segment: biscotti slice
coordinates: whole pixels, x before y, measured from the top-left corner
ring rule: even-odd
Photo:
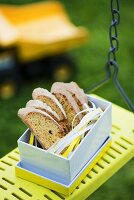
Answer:
[[[62,106],[58,100],[57,100],[55,96],[51,94],[48,90],[41,88],[38,88],[34,89],[34,90],[32,94],[33,99],[35,100],[39,100],[51,107],[51,109],[55,111],[58,115],[61,121],[65,121],[63,120],[67,119],[66,113],[65,112]]]
[[[78,96],[76,93],[76,102],[78,98],[78,101],[79,99],[78,104],[80,103],[81,105],[81,103],[85,103],[90,107],[94,106],[91,104],[93,103],[89,101],[91,100],[89,100],[87,95],[85,93],[83,89],[78,86],[75,82],[70,82],[71,88],[73,87],[79,92]],[[83,98],[82,99],[80,98],[79,97],[79,96]],[[84,109],[85,109],[85,108],[83,105]],[[84,102],[83,101],[84,99]]]
[[[41,144],[44,149],[48,149],[51,146],[58,140],[63,137],[64,137],[65,133],[61,126],[48,114],[43,111],[36,109],[32,107],[27,107],[25,108],[19,109],[18,114],[18,115],[21,119],[29,128],[36,137],[37,139]]]
[[[33,107],[40,110],[44,111],[50,115],[55,121],[59,123],[59,125],[61,125],[66,133],[70,132],[69,131],[69,129],[66,123],[65,124],[65,120],[63,121],[61,121],[59,116],[58,115],[55,111],[51,109],[51,107],[39,100],[31,100],[27,102],[26,107]]]
[[[78,84],[74,83],[76,82],[71,82],[67,85],[69,86],[68,89],[71,93],[72,91],[72,93],[74,97],[81,109],[81,110],[84,109],[85,109],[84,104],[88,104],[88,98],[86,94],[85,95],[84,90],[79,87]]]
[[[73,82],[69,82],[71,83],[67,83],[67,89],[71,94],[72,92],[72,95],[76,101],[81,111],[85,110],[87,107],[88,105],[88,107],[92,107],[92,103],[89,101],[88,97],[84,92],[84,90],[79,87],[77,83]],[[82,115],[84,116],[86,113],[87,112],[83,112]]]
[[[74,127],[79,123],[82,117],[82,115],[81,114],[77,115],[80,111],[80,110],[75,100],[72,96],[68,91],[63,89],[60,87],[53,87],[52,86],[51,91],[56,97],[62,105],[65,111],[69,122],[70,128],[72,127],[72,123],[75,116],[74,125]]]
[[[60,119],[58,115],[55,111],[51,109],[51,107],[47,105],[48,104],[41,102],[43,101],[37,100],[29,100],[26,105],[26,107],[33,107],[40,110],[44,111],[50,115],[54,120],[59,121],[60,121]]]

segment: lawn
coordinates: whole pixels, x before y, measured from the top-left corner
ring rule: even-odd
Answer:
[[[84,0],[83,1],[77,0],[69,1],[65,0],[63,2],[72,21],[77,25],[86,27],[90,32],[90,40],[80,48],[72,50],[69,53],[77,64],[77,73],[73,80],[77,82],[82,88],[86,88],[97,82],[105,77],[105,73],[104,69],[109,49],[109,40],[108,29],[111,20],[110,9],[109,5],[111,1],[101,0],[92,1]],[[18,118],[17,116],[17,112],[19,108],[24,106],[27,101],[31,98],[31,93],[34,88],[40,86],[38,87],[50,88],[52,82],[45,79],[40,81],[41,80],[30,82],[24,82],[22,89],[17,97],[6,101],[0,101],[0,157],[7,153],[11,150],[16,147],[18,138],[26,128]],[[134,33],[134,1],[132,0],[127,1],[123,0],[121,2],[121,22],[118,28],[119,36],[119,50],[117,53],[117,59],[119,66],[119,80],[128,95],[134,104],[134,69],[133,65],[134,57],[134,43],[133,39]],[[103,199],[116,200],[120,199],[125,200],[131,200],[134,196],[134,160],[132,160],[98,190],[88,199],[95,200],[101,200]],[[120,95],[111,81],[109,83],[95,92],[96,94],[101,96],[127,109],[127,107]],[[9,3],[13,3],[16,1],[6,0],[0,0],[0,3],[6,2]],[[19,0],[18,3],[32,2],[32,0]]]

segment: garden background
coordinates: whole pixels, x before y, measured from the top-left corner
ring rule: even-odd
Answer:
[[[71,1],[67,0],[60,1],[63,3],[73,23],[79,26],[84,26],[90,31],[90,38],[88,42],[81,47],[70,51],[69,53],[77,64],[77,73],[73,80],[75,81],[83,88],[90,86],[105,77],[105,73],[104,69],[109,49],[109,41],[108,28],[111,22],[110,5],[110,1],[104,0],[82,0],[84,1],[76,0]],[[31,97],[32,90],[36,87],[50,88],[52,82],[45,79],[41,80],[28,82],[24,82],[21,90],[18,96],[6,101],[0,101],[0,157],[4,156],[7,153],[17,146],[17,140],[26,128],[17,116],[17,112],[19,108],[24,106],[25,104]],[[117,54],[117,59],[119,66],[119,80],[128,95],[134,104],[134,68],[133,64],[134,60],[134,0],[125,1],[127,0],[121,0],[121,22],[118,28],[119,36],[119,50]],[[121,199],[122,200],[130,200],[134,198],[134,160],[132,160],[102,186],[88,199],[93,200],[100,200],[104,199],[115,200]],[[127,109],[127,107],[124,103],[119,93],[115,88],[111,80],[109,83],[94,93],[113,102]],[[0,3],[21,4],[30,2],[34,2],[31,0],[0,0]]]

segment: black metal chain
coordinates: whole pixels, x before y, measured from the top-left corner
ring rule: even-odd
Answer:
[[[117,26],[119,25],[120,21],[120,12],[119,0],[111,0],[111,8],[112,20],[111,24],[109,28],[110,48],[110,51],[109,51],[107,60],[106,65],[106,78],[99,82],[95,84],[91,87],[86,89],[85,91],[88,92],[88,91],[92,92],[99,88],[106,83],[112,78],[115,85],[118,89],[120,93],[130,109],[134,112],[134,106],[121,86],[117,78],[118,72],[119,70],[118,65],[116,61],[116,53],[118,49],[119,45],[118,37]],[[111,67],[115,68],[112,76]]]

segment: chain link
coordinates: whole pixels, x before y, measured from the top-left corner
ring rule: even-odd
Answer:
[[[109,32],[110,44],[110,50],[108,54],[108,61],[107,61],[110,65],[111,60],[117,61],[116,60],[116,53],[118,49],[119,45],[118,37],[117,26],[119,25],[120,21],[119,3],[119,0],[111,0],[111,8],[112,20],[111,24],[109,28]]]
[[[94,91],[109,81],[111,77],[112,77],[114,83],[117,88],[125,101],[130,109],[134,112],[134,106],[123,89],[118,81],[117,76],[118,78],[118,73],[119,69],[118,65],[116,61],[116,52],[118,51],[119,45],[118,34],[117,27],[120,23],[120,11],[119,0],[111,0],[111,10],[112,20],[111,24],[109,28],[109,32],[110,46],[110,51],[109,49],[106,65],[106,78],[96,84],[95,84],[90,88],[89,88],[84,91]],[[114,71],[113,76],[112,76],[111,67],[115,68],[114,69]]]

